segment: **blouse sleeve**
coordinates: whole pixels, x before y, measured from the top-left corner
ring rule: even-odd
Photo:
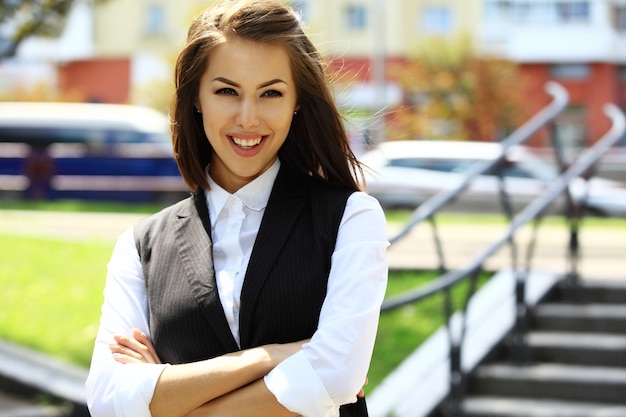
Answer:
[[[141,267],[133,236],[133,229],[130,228],[120,236],[113,251],[108,267],[100,324],[95,343],[90,370],[86,383],[86,394],[89,410],[93,417],[129,416],[138,417],[150,417],[149,406],[157,380],[166,365],[144,364],[121,364],[115,361],[108,347],[113,341],[113,335],[121,334],[130,335],[133,328],[138,328],[149,336],[147,296]]]
[[[281,404],[291,411],[304,416],[339,416],[339,406],[356,401],[356,395],[364,384],[372,355],[378,324],[379,315],[386,288],[388,267],[386,253],[388,245],[386,222],[383,211],[375,199],[358,191],[350,196],[341,222],[331,263],[327,295],[322,307],[318,327],[310,342],[298,353],[288,358],[265,377],[265,383]]]

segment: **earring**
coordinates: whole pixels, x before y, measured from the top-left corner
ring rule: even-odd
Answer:
[[[295,110],[293,114],[296,115],[298,114],[297,109],[296,112]]]
[[[197,107],[195,107],[196,112],[200,114],[201,114],[201,110]]]

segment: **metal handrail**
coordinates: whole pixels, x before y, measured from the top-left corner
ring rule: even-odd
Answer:
[[[494,159],[475,164],[460,183],[451,189],[440,192],[421,204],[413,213],[400,232],[389,238],[391,245],[405,237],[418,225],[426,219],[430,220],[434,230],[435,229],[434,214],[464,191],[477,177],[498,164],[505,156],[508,149],[512,146],[518,145],[526,141],[536,132],[555,117],[567,106],[569,99],[567,91],[559,84],[554,82],[547,82],[544,90],[553,97],[551,102],[515,131],[502,142],[502,152]],[[442,291],[447,285],[442,284],[437,280],[431,283],[385,300],[382,306],[382,311],[390,310]],[[435,231],[434,237],[440,259],[443,254],[438,236]],[[457,278],[454,271],[443,276],[448,277],[452,274],[453,283],[464,277]],[[444,262],[440,260],[440,270],[445,271]]]
[[[401,231],[389,238],[391,244],[399,240],[412,231],[414,227],[450,202],[468,187],[475,178],[497,165],[504,157],[509,148],[523,143],[555,117],[567,106],[569,99],[567,91],[559,84],[555,82],[547,82],[544,88],[547,93],[553,97],[551,102],[501,142],[502,148],[500,155],[494,159],[475,164],[460,183],[455,187],[435,195],[420,205],[413,213]]]
[[[518,364],[523,364],[526,350],[525,341],[528,311],[525,299],[525,286],[532,259],[539,223],[546,208],[562,194],[566,193],[568,206],[567,216],[570,224],[569,269],[567,276],[570,286],[577,287],[579,257],[578,250],[578,232],[580,209],[569,193],[570,182],[588,172],[606,152],[622,138],[626,129],[626,119],[620,109],[610,104],[606,105],[604,111],[611,121],[611,128],[594,146],[588,149],[567,169],[561,165],[563,173],[539,196],[514,217],[512,212],[508,195],[504,186],[504,177],[500,174],[500,191],[503,207],[509,221],[508,230],[474,259],[464,268],[446,272],[442,246],[437,234],[434,216],[439,210],[458,196],[479,176],[492,169],[502,162],[509,148],[521,144],[560,113],[568,103],[567,91],[557,83],[549,82],[544,89],[553,97],[552,102],[503,141],[500,155],[496,159],[475,165],[465,178],[453,189],[436,194],[416,209],[402,230],[390,239],[392,244],[404,237],[425,219],[429,220],[432,226],[442,274],[430,283],[385,300],[382,306],[383,312],[413,303],[438,293],[444,293],[450,354],[450,380],[449,395],[441,410],[447,416],[457,416],[461,414],[461,403],[465,390],[465,376],[461,367],[461,352],[466,330],[466,310],[477,284],[478,276],[485,262],[507,243],[511,245],[512,269],[515,273],[516,322],[511,335],[513,343],[513,353]],[[452,314],[451,288],[466,277],[470,278],[469,290],[462,310],[460,334],[453,338],[451,322]],[[526,256],[524,272],[517,266],[517,250],[514,238],[518,230],[530,221],[535,221],[535,226]]]
[[[477,256],[464,268],[448,272],[436,279],[432,284],[421,287],[387,299],[382,306],[382,311],[388,311],[414,302],[443,290],[453,285],[473,271],[479,269],[482,265],[514,236],[518,229],[541,214],[543,210],[565,191],[570,182],[584,173],[623,136],[626,125],[626,120],[620,109],[614,105],[610,104],[605,107],[605,114],[612,120],[612,127],[593,147],[586,149],[567,171],[550,184],[546,190],[513,218],[506,233]],[[428,213],[428,217],[433,213]]]

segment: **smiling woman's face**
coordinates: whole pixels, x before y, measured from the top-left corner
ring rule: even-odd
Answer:
[[[233,37],[212,50],[208,67],[201,79],[197,105],[201,112],[205,133],[213,149],[210,171],[211,178],[226,190],[233,193],[260,175],[271,166],[277,157],[277,153],[287,137],[297,103],[296,89],[291,70],[289,57],[283,46],[254,42]]]

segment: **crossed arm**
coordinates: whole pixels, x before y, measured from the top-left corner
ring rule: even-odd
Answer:
[[[217,415],[224,416],[253,415],[291,416],[295,415],[282,406],[265,386],[262,378],[280,362],[299,350],[305,341],[285,344],[274,344],[246,350],[194,363],[167,366],[163,371],[157,383],[150,406],[151,416],[208,416]],[[134,328],[132,336],[114,336],[114,342],[109,347],[116,361],[125,364],[136,363],[146,363],[157,364],[161,362],[151,342],[146,334]]]
[[[195,363],[169,366],[164,369],[157,384],[150,406],[151,414],[156,417],[163,416],[245,416],[296,416],[278,402],[267,388],[262,379],[273,367],[300,349],[304,341],[285,344],[274,344],[242,351]],[[109,347],[115,360],[123,364],[138,363],[161,363],[154,347],[146,334],[134,328],[132,336],[114,336],[114,342]],[[363,396],[362,389],[357,396]]]

